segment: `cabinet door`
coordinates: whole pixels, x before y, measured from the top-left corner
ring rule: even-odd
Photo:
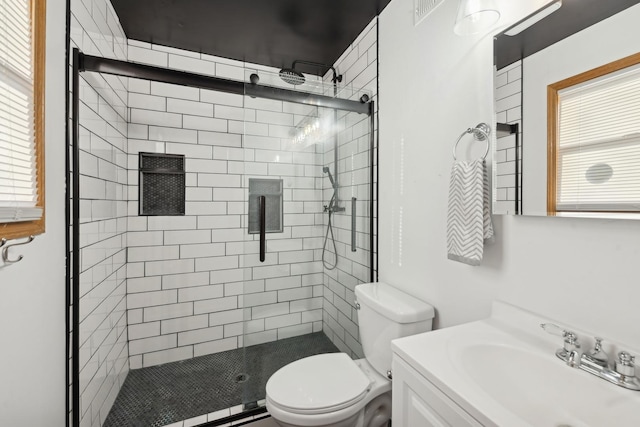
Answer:
[[[482,427],[479,423],[420,374],[400,358],[394,355],[392,366],[393,376],[393,387],[392,418],[394,427],[444,427],[448,426],[459,427]]]

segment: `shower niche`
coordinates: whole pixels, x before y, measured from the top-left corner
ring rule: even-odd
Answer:
[[[260,216],[261,212],[261,200],[264,200],[265,206],[265,218],[264,227],[265,233],[283,233],[283,179],[248,178],[248,234],[259,234],[261,230]]]
[[[74,247],[80,256],[74,272],[76,363],[76,416],[84,422],[100,417],[104,426],[135,425],[167,425],[187,419],[210,421],[241,413],[251,414],[263,412],[266,381],[273,372],[291,361],[318,353],[342,351],[355,358],[361,357],[353,292],[357,284],[374,280],[373,107],[365,91],[308,78],[301,86],[283,82],[277,73],[259,72],[259,84],[249,77],[256,70],[245,70],[247,81],[232,89],[215,78],[181,73],[180,85],[171,71],[145,65],[143,74],[134,64],[85,56],[78,71],[77,138],[72,150],[79,162],[74,174],[80,182],[77,217],[73,218]],[[113,385],[109,393],[114,402],[110,410],[91,406],[98,395],[92,381],[104,369]],[[109,85],[127,79],[126,95],[118,95],[117,122],[99,116],[110,98]],[[168,175],[149,187],[149,177]],[[149,198],[163,208],[147,210]],[[109,74],[99,72],[104,61],[109,61]],[[261,222],[261,203],[265,214]]]
[[[139,152],[139,192],[138,196],[139,208],[139,215],[160,215],[164,216],[185,214],[185,171],[184,167],[185,155],[160,154]]]

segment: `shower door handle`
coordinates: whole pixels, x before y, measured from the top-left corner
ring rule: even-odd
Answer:
[[[352,252],[356,252],[356,219],[357,213],[356,211],[357,199],[356,197],[352,197],[351,202],[352,202],[351,209],[351,250]]]
[[[265,262],[266,242],[266,200],[265,196],[258,196],[259,206],[259,219],[260,251],[260,262]]]

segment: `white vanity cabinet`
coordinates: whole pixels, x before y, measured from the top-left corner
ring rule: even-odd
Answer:
[[[482,425],[461,408],[421,374],[394,352],[392,364],[393,379],[392,396],[392,421],[394,427],[435,427],[452,426],[459,427],[476,426],[481,427]]]

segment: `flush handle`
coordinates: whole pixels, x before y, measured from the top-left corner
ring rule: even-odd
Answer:
[[[355,306],[356,310],[360,310],[361,308],[360,304],[356,301],[355,302]]]

